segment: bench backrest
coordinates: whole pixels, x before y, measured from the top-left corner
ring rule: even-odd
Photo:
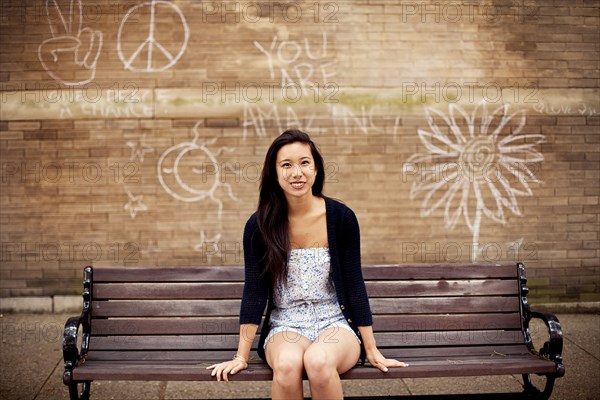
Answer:
[[[244,267],[222,267],[126,268],[89,268],[86,272],[91,283],[91,332],[88,357],[98,359],[122,358],[124,349],[130,359],[215,360],[230,358],[237,348],[240,302],[243,287]],[[399,357],[422,353],[422,347],[430,347],[432,355],[443,356],[445,351],[459,347],[467,353],[476,347],[486,351],[524,346],[521,318],[521,301],[519,277],[523,269],[516,264],[502,265],[378,265],[362,266],[374,319],[374,329],[379,348],[397,352]]]

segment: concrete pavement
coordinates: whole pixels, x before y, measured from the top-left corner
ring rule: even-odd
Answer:
[[[62,334],[65,321],[71,314],[5,314],[0,319],[2,341],[0,357],[0,400],[17,400],[68,399],[68,389],[62,383]],[[566,376],[557,380],[553,394],[552,400],[591,399],[600,399],[600,314],[573,314],[557,314],[562,326],[564,337],[564,362],[566,366]],[[115,382],[99,381],[92,384],[91,392],[93,400],[150,399],[212,399],[238,397],[264,397],[270,394],[270,382],[233,382],[226,384],[222,382]],[[437,379],[406,379],[344,382],[344,393],[349,396],[390,395],[410,395],[446,393],[477,393],[499,391],[520,391],[521,376],[490,376],[492,377]],[[531,327],[537,341],[544,341],[545,327],[536,324]],[[305,381],[305,395],[309,396],[308,386]]]

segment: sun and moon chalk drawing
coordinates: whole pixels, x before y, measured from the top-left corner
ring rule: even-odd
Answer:
[[[233,152],[234,149],[227,147],[220,147],[214,153],[206,146],[216,143],[217,137],[205,143],[200,142],[200,129],[203,121],[198,121],[193,128],[194,137],[191,141],[179,143],[170,147],[162,153],[158,161],[157,168],[158,180],[165,191],[175,199],[185,202],[196,202],[208,199],[217,204],[217,218],[219,222],[219,232],[221,232],[223,202],[217,195],[216,190],[223,187],[231,200],[240,201],[234,194],[230,185],[224,182],[221,174],[226,170],[235,174],[240,173],[228,162],[219,163],[217,159],[223,152]],[[200,234],[202,241],[195,246],[196,252],[204,248],[206,243],[218,241],[222,235],[219,233],[208,240],[206,234],[203,229]],[[199,176],[199,179],[194,179],[195,183],[204,184],[204,187],[193,187],[185,181],[183,176],[189,177],[190,172]]]
[[[503,104],[488,113],[488,105],[485,101],[478,104],[470,115],[457,104],[448,104],[448,116],[433,108],[426,108],[426,118],[430,129],[418,129],[418,137],[428,152],[414,154],[404,163],[403,172],[417,175],[420,179],[414,181],[410,193],[410,199],[414,200],[419,195],[424,194],[421,211],[422,218],[431,215],[435,209],[444,207],[444,218],[447,228],[452,229],[463,215],[467,226],[473,235],[471,261],[477,262],[480,227],[483,215],[501,224],[506,224],[505,207],[518,217],[522,215],[517,203],[517,196],[529,196],[533,193],[528,183],[540,183],[530,168],[530,164],[542,162],[545,158],[536,148],[546,137],[540,134],[520,134],[526,122],[525,109],[510,113],[508,104]]]

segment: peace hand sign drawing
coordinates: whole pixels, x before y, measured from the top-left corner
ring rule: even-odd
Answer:
[[[173,3],[162,0],[153,0],[153,1],[140,4],[131,8],[121,22],[118,33],[117,46],[118,54],[125,68],[131,71],[146,72],[163,71],[176,64],[185,51],[190,34],[188,25],[182,11]],[[136,33],[140,31],[140,26],[148,27],[148,35],[142,43],[124,40],[122,35],[136,37]],[[155,29],[157,18],[165,19],[172,16],[172,21],[179,22],[169,26],[161,31]],[[136,18],[132,18],[135,13]]]
[[[102,47],[103,39],[102,32],[83,26],[82,0],[69,0],[68,10],[62,9],[57,0],[46,0],[46,12],[52,37],[43,41],[38,48],[38,57],[43,67],[52,78],[61,83],[68,86],[85,85],[94,79],[96,71],[96,64]],[[68,15],[63,11],[69,11]]]

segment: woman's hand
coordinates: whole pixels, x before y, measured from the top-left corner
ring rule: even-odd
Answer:
[[[228,376],[229,373],[234,374],[248,367],[248,363],[244,361],[240,358],[235,358],[235,359],[206,367],[206,369],[213,369],[210,376],[215,376],[216,374],[217,381],[221,381],[221,378],[227,382],[229,381]]]
[[[388,372],[388,368],[401,367],[407,367],[409,364],[393,359],[388,359],[383,356],[379,350],[375,348],[374,350],[367,352],[366,357],[371,364],[375,367],[379,369],[384,372]]]

